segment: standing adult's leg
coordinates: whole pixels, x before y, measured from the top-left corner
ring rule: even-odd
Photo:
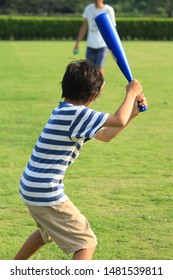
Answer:
[[[87,47],[86,52],[86,59],[90,61],[97,66],[96,64],[97,62],[97,49],[92,49],[94,48]]]
[[[104,48],[101,48],[97,50],[96,65],[99,69],[102,75],[103,77],[104,75],[104,66],[106,61],[107,53],[108,52],[107,47],[102,47]]]

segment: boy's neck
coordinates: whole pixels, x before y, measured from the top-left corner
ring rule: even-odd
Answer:
[[[88,107],[90,103],[91,102],[84,103],[77,101],[68,99],[64,99],[64,102],[69,103],[75,106],[81,106],[82,105]]]
[[[79,101],[67,98],[64,98],[64,102],[70,103],[75,106],[80,106],[82,105],[86,107],[89,107],[92,102],[98,98],[98,93],[94,92],[93,92],[88,101],[86,102]],[[104,87],[105,83],[105,81],[102,86],[102,88]]]

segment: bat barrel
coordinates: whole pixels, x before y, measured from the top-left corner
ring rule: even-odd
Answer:
[[[108,48],[120,69],[128,81],[130,83],[133,79],[133,78],[126,55],[124,50],[118,33],[116,29],[110,19],[107,13],[102,13],[95,17],[95,21],[98,28]],[[139,106],[139,110],[142,112],[148,109],[145,107]]]
[[[122,72],[128,81],[129,82],[131,82],[133,79],[132,75],[126,56],[120,39],[116,29],[113,25],[107,13],[103,13],[96,16],[95,21],[100,32],[108,48],[109,49]]]

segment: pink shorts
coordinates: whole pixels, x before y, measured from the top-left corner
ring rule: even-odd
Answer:
[[[69,199],[59,204],[51,206],[39,206],[27,205],[32,216],[36,222],[37,225],[40,230],[44,243],[48,243],[54,241],[66,254],[77,251],[81,249],[95,247],[97,243],[96,237],[94,233],[91,229],[87,220],[80,212]]]

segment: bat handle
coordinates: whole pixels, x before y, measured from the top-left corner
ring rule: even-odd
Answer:
[[[145,106],[144,107],[140,105],[139,104],[139,100],[138,103],[139,111],[142,112],[146,111],[148,108],[149,107]],[[132,76],[128,81],[129,81],[129,83],[133,80]]]
[[[142,112],[146,111],[148,109],[147,106],[143,106],[145,107],[139,105],[139,100],[138,103],[139,111]]]

